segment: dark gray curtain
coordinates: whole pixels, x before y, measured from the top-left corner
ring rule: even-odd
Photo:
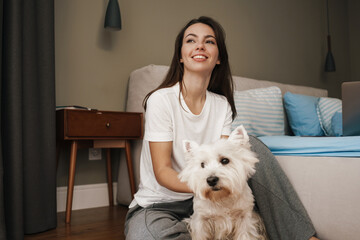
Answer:
[[[56,227],[56,157],[55,122],[55,85],[54,42],[54,0],[2,0],[3,9],[2,22],[2,47],[1,54],[2,58],[1,77],[1,156],[2,160],[0,175],[3,171],[1,190],[0,207],[1,218],[0,239],[23,239],[24,235],[48,230]],[[6,230],[6,237],[3,235]]]
[[[4,214],[4,200],[3,195],[4,197],[3,184],[3,167],[2,154],[2,150],[1,137],[0,140],[0,239],[6,239],[5,225]],[[3,0],[1,0],[0,5],[0,36],[2,36],[2,32],[3,14]],[[2,72],[2,62],[0,57],[0,72],[1,74]],[[1,124],[1,97],[0,99],[0,126]],[[2,37],[0,37],[0,45],[1,47],[2,45]],[[0,56],[2,55],[2,48],[0,47]],[[1,77],[0,79],[0,94],[1,92]],[[1,127],[0,129],[0,137],[1,135]]]

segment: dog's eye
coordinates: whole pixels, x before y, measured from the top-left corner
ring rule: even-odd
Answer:
[[[228,158],[222,158],[220,161],[221,164],[224,165],[228,164],[230,162]]]
[[[202,169],[203,168],[205,167],[205,163],[203,161],[201,164]]]

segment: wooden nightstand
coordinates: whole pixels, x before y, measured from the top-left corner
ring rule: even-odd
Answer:
[[[125,148],[130,185],[132,196],[135,192],[135,185],[129,140],[134,139],[141,139],[143,135],[143,113],[121,112],[90,110],[64,109],[56,111],[57,145],[57,161],[63,141],[71,141],[71,146],[68,187],[67,192],[66,215],[65,222],[70,224],[73,195],[77,149],[81,147],[96,148],[107,148],[107,179],[109,195],[109,204],[113,205],[112,177],[111,170],[111,163],[110,148]]]

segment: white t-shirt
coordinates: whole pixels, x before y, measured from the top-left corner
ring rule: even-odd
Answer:
[[[200,144],[213,142],[220,139],[221,135],[230,135],[230,128],[232,120],[232,113],[231,108],[225,97],[208,91],[206,93],[206,99],[202,111],[199,115],[195,115],[190,111],[181,95],[180,97],[181,105],[179,101],[179,83],[172,87],[161,89],[153,93],[149,98],[147,102],[147,109],[145,115],[145,131],[140,160],[140,182],[139,189],[129,207],[133,207],[137,204],[143,207],[156,203],[179,201],[185,200],[190,198],[194,195],[187,193],[181,193],[172,191],[160,185],[157,181],[154,174],[149,146],[149,141],[158,142],[172,141],[173,145],[172,150],[172,165],[175,170],[179,172],[183,169],[185,163],[184,159],[182,141],[185,140],[191,140]]]

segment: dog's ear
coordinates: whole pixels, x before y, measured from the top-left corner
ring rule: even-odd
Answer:
[[[240,140],[245,142],[249,142],[249,137],[246,130],[245,129],[243,125],[240,125],[231,133],[228,139],[228,140],[233,141],[238,141]]]
[[[185,153],[189,153],[196,148],[200,146],[196,143],[196,142],[188,140],[183,140],[183,149]]]

